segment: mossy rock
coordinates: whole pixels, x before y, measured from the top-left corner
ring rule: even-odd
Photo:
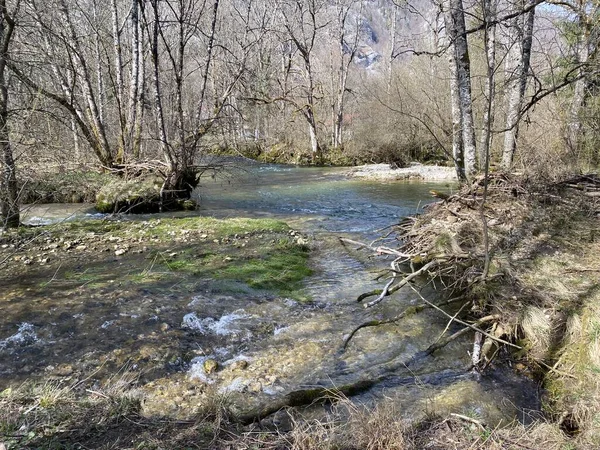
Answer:
[[[162,184],[162,180],[158,177],[147,177],[130,180],[118,180],[105,185],[96,196],[96,208],[99,212],[106,213],[147,213],[158,212],[160,208],[160,191]]]

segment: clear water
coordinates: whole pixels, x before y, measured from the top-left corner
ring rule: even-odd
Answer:
[[[274,217],[284,219],[295,228],[314,237],[312,258],[315,274],[306,281],[306,293],[314,300],[308,304],[255,292],[221,293],[208,281],[195,292],[175,292],[167,286],[144,287],[117,284],[101,292],[79,290],[68,293],[55,282],[32,303],[27,287],[12,283],[15,292],[4,300],[8,322],[0,327],[0,358],[9,363],[0,364],[0,381],[38,374],[65,363],[85,372],[105,361],[137,361],[149,394],[146,404],[151,413],[182,415],[200,399],[197,383],[214,384],[220,392],[228,392],[236,403],[250,409],[299,388],[317,385],[340,385],[367,378],[384,380],[356,400],[374,403],[383,397],[396,399],[410,418],[434,411],[442,414],[449,411],[480,416],[495,423],[522,415],[525,410],[539,408],[537,385],[503,367],[478,380],[464,371],[469,363],[469,338],[455,342],[434,357],[418,358],[447,325],[440,315],[428,311],[392,325],[360,331],[345,353],[339,353],[344,334],[367,319],[390,317],[417,301],[409,289],[401,291],[375,308],[366,310],[355,301],[359,294],[383,286],[375,277],[389,262],[340,244],[340,235],[367,242],[381,236],[382,230],[417,212],[432,199],[429,190],[452,190],[453,186],[437,183],[399,182],[384,183],[349,179],[338,169],[292,167],[254,164],[225,176],[204,177],[194,195],[201,205],[199,211],[174,215],[209,215],[219,217]],[[29,208],[26,217],[33,223],[49,223],[67,219],[97,217],[88,205],[42,205]],[[114,268],[117,282],[119,272],[142,270],[147,261],[133,259]],[[213,374],[204,373],[203,364],[208,358],[217,360],[222,369]],[[233,371],[229,368],[241,358],[249,363],[247,370]],[[32,328],[26,339],[15,338]],[[170,325],[167,331],[159,331],[160,324]],[[17,327],[32,322],[27,330]]]

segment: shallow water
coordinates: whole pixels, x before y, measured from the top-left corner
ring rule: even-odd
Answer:
[[[3,309],[8,319],[0,328],[0,383],[46,373],[55,376],[76,376],[104,366],[117,370],[122,364],[140,372],[140,382],[149,396],[145,406],[148,412],[186,417],[203,398],[206,385],[228,394],[242,412],[267,404],[290,392],[310,386],[342,386],[366,379],[381,381],[355,399],[372,404],[384,397],[397,399],[407,417],[419,417],[426,413],[456,412],[478,416],[493,423],[525,417],[523,411],[539,409],[537,384],[504,368],[492,369],[480,381],[464,370],[469,364],[469,338],[451,344],[431,358],[421,354],[445,328],[446,320],[428,311],[394,324],[361,330],[344,353],[339,350],[345,333],[366,320],[390,317],[418,301],[408,288],[368,311],[355,301],[358,295],[383,285],[374,278],[389,263],[340,244],[340,235],[368,242],[382,235],[381,230],[414,213],[431,200],[430,190],[452,190],[450,185],[413,182],[380,183],[347,179],[340,170],[255,165],[226,177],[203,178],[195,194],[202,207],[195,214],[223,217],[274,217],[284,219],[294,228],[312,236],[314,275],[305,281],[305,292],[313,300],[306,303],[204,279],[165,283],[125,283],[122,276],[146,271],[151,262],[132,255],[98,268],[82,265],[75,285],[62,278],[40,291],[38,279],[12,285],[12,292],[3,295]],[[91,217],[88,206],[43,205],[27,211],[32,222]],[[85,284],[97,269],[111,286],[95,290]],[[217,361],[219,369],[213,373],[205,370],[206,360]],[[129,218],[136,221],[161,215]]]

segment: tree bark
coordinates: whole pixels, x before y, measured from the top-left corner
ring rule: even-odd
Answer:
[[[491,24],[485,27],[485,40],[487,71],[487,75],[484,90],[484,96],[486,99],[486,108],[484,108],[484,114],[480,139],[479,154],[479,170],[485,170],[484,165],[489,154],[492,139],[492,135],[491,131],[494,123],[495,85],[496,59],[496,27],[495,23],[497,8],[497,0],[483,0],[484,22]]]
[[[533,29],[535,16],[535,8],[531,8],[527,13],[518,15],[511,21],[508,27],[508,40],[509,49],[506,56],[505,65],[507,88],[506,96],[507,100],[507,108],[502,165],[503,170],[507,171],[511,169],[517,146],[517,140],[521,115],[521,109],[527,84],[530,65]],[[529,6],[533,0],[515,0],[519,3],[512,7],[522,11]]]
[[[457,67],[458,87],[458,94],[462,119],[462,134],[464,153],[464,170],[467,179],[470,179],[476,173],[476,143],[472,104],[471,84],[470,61],[466,31],[463,5],[462,0],[449,0],[450,8],[450,13],[452,21],[451,38],[454,43],[455,59]]]
[[[131,56],[131,67],[129,77],[128,115],[125,127],[122,127],[124,134],[122,141],[125,153],[128,149],[136,158],[139,154],[138,143],[136,139],[136,134],[141,124],[139,115],[141,114],[139,103],[142,99],[140,93],[142,71],[141,73],[142,44],[139,21],[139,7],[138,0],[132,0],[130,14],[131,44],[132,55]],[[122,95],[122,86],[121,91],[120,95]]]
[[[18,227],[20,220],[20,214],[18,200],[18,190],[16,174],[16,168],[13,156],[8,123],[8,105],[9,101],[8,82],[6,78],[7,63],[9,59],[9,50],[15,26],[15,22],[9,14],[7,9],[6,0],[0,0],[0,96],[0,151],[2,159],[1,163],[0,186],[0,225],[3,229]]]
[[[463,127],[463,118],[461,109],[458,68],[455,44],[455,37],[456,31],[454,25],[454,19],[452,15],[450,1],[446,0],[442,5],[445,26],[447,31],[448,47],[448,56],[450,80],[451,113],[452,119],[452,154],[458,180],[461,181],[466,181],[466,176],[464,162]]]

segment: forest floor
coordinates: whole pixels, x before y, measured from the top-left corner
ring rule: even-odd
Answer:
[[[128,361],[162,366],[178,362],[169,354],[159,361],[140,347],[137,359],[116,350],[106,354],[114,358],[97,362],[93,370],[112,370],[115,375],[91,385],[85,381],[86,368],[57,363],[47,367],[49,378],[10,387],[0,393],[0,448],[111,448],[134,449],[192,448],[219,449],[399,449],[535,449],[556,450],[600,448],[600,259],[598,178],[579,177],[552,184],[541,184],[515,177],[492,176],[486,193],[482,179],[452,196],[439,195],[442,200],[430,206],[423,215],[406,221],[397,228],[398,249],[416,269],[434,261],[429,276],[448,288],[448,295],[464,294],[466,301],[462,320],[473,322],[485,317],[494,317],[485,329],[492,339],[483,343],[482,359],[477,364],[482,373],[495,359],[497,338],[521,347],[510,354],[514,369],[541,382],[544,388],[544,419],[527,426],[518,423],[502,428],[490,427],[474,416],[429,417],[418,423],[405,422],[392,402],[369,408],[356,405],[341,395],[333,395],[329,416],[316,419],[292,415],[286,427],[264,428],[260,424],[246,425],[238,424],[227,395],[206,391],[192,418],[150,417],[143,413],[146,394],[136,387],[137,378],[125,371],[113,370]],[[60,303],[72,304],[73,314],[79,311],[76,288],[96,291],[95,303],[124,302],[108,293],[116,285],[137,284],[141,293],[177,272],[182,276],[176,285],[169,281],[169,290],[190,290],[198,275],[220,272],[224,283],[246,282],[303,300],[297,289],[302,278],[308,274],[306,239],[279,222],[270,220],[223,221],[196,218],[134,222],[92,221],[37,228],[25,228],[1,237],[0,260],[4,290],[4,315],[19,310],[20,320],[35,322],[35,315],[56,314]],[[21,339],[0,341],[0,351],[33,338],[29,330],[23,329]],[[168,324],[158,322],[150,335],[159,342],[162,334],[177,332]],[[21,300],[24,295],[39,299],[26,306]],[[95,269],[81,268],[92,260],[100,261]],[[146,261],[147,270],[139,271],[139,258]],[[14,360],[24,374],[32,369]],[[74,288],[73,295],[63,295],[67,286]],[[259,267],[253,262],[257,252],[261,254]],[[120,271],[115,279],[115,261]]]

